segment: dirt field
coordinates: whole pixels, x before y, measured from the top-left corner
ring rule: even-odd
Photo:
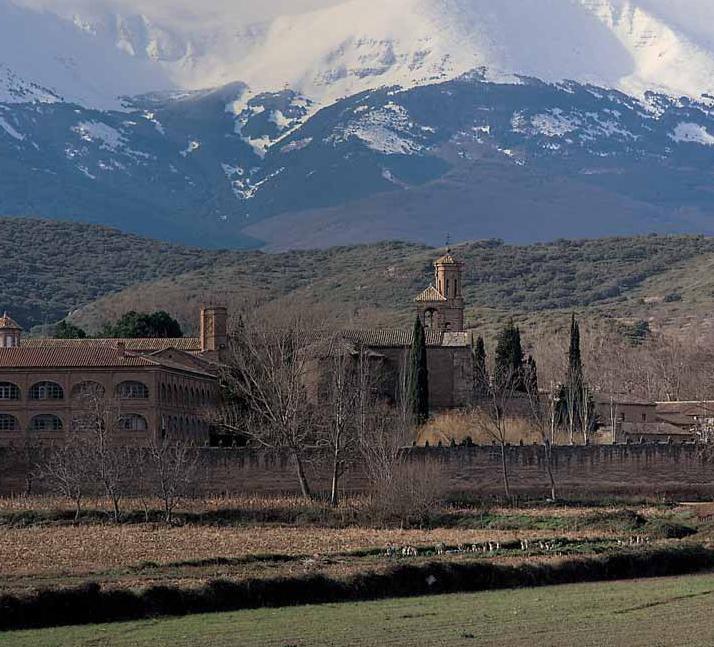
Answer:
[[[349,502],[343,511],[324,513],[311,504],[291,499],[227,499],[189,502],[183,509],[194,515],[191,522],[175,528],[162,523],[138,523],[112,524],[96,514],[78,525],[66,520],[71,511],[62,500],[43,499],[0,500],[0,593],[25,593],[39,589],[72,586],[91,581],[111,586],[135,588],[155,584],[194,586],[216,578],[243,579],[253,577],[273,577],[311,573],[342,575],[386,568],[402,556],[387,557],[388,548],[416,547],[418,555],[405,558],[414,562],[435,557],[440,544],[446,551],[439,559],[493,559],[501,561],[548,559],[613,549],[636,538],[655,543],[663,538],[649,534],[651,521],[674,512],[655,508],[625,510],[618,508],[497,508],[489,510],[452,509],[442,518],[443,526],[424,529],[369,528],[352,525],[329,527],[341,524],[358,502]],[[264,518],[301,520],[296,523],[254,521]],[[520,549],[520,540],[529,540],[528,550]],[[127,510],[136,509],[136,502],[127,502]],[[473,546],[484,551],[474,555]],[[98,509],[99,501],[87,504]]]

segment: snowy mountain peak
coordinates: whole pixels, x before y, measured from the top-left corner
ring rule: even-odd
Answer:
[[[415,86],[453,78],[476,68],[483,68],[487,79],[512,82],[519,75],[550,81],[570,79],[618,89],[638,96],[649,90],[696,97],[714,93],[714,3],[697,0],[441,0],[263,0],[206,0],[198,5],[191,0],[0,0],[0,60],[13,75],[0,76],[0,98],[20,100],[26,96],[59,96],[91,106],[115,105],[119,96],[174,89],[197,90],[243,81],[257,94],[290,88],[321,106],[364,90],[386,85]],[[20,85],[43,88],[38,94],[12,91]]]

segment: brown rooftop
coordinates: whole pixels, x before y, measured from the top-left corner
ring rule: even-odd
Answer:
[[[63,369],[68,368],[124,368],[147,367],[162,367],[198,373],[204,373],[192,366],[186,365],[172,359],[166,359],[161,357],[128,352],[124,349],[105,347],[72,347],[38,348],[15,347],[13,348],[0,348],[0,369],[53,368]]]
[[[20,331],[22,330],[21,326],[16,322],[5,312],[0,318],[0,329],[4,329]]]
[[[341,335],[346,339],[368,346],[377,348],[382,347],[403,347],[412,345],[413,337],[413,330],[391,329],[368,329],[366,330],[353,330],[341,331]],[[434,330],[425,330],[426,345],[430,347],[441,347],[444,343],[444,333]]]
[[[431,285],[415,298],[415,302],[425,302],[448,301],[433,285]]]
[[[434,263],[436,265],[458,265],[459,263],[455,260],[450,251],[449,250],[446,254],[437,259]]]
[[[22,348],[116,348],[119,343],[124,343],[127,350],[146,352],[165,350],[172,348],[187,352],[198,352],[202,351],[200,338],[157,338],[117,339],[108,338],[100,339],[62,339],[40,338],[23,338],[22,343]]]

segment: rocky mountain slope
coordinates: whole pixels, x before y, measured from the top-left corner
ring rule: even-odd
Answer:
[[[445,239],[502,238],[514,242],[649,232],[714,232],[711,168],[714,148],[714,6],[695,0],[419,0],[395,0],[375,6],[373,0],[232,1],[104,0],[0,0],[0,213],[95,222],[154,237],[209,246],[289,248],[396,239],[435,243]]]

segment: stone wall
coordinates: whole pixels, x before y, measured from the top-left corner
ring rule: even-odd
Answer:
[[[693,445],[674,445],[649,444],[581,447],[559,447],[554,449],[554,472],[560,496],[581,498],[611,496],[622,497],[685,496],[702,497],[714,494],[714,465],[702,460],[700,447]],[[242,450],[214,450],[209,453],[211,489],[235,492],[296,492],[296,486],[293,465],[287,457]],[[409,450],[410,459],[415,461],[436,460],[441,464],[452,492],[485,497],[500,496],[503,491],[500,451],[498,447],[417,448]],[[513,493],[526,496],[546,496],[549,492],[542,447],[534,446],[507,447],[507,465]],[[345,487],[352,490],[364,489],[364,480],[360,474],[353,474],[345,478]],[[313,477],[319,487],[327,488],[327,476],[313,465]]]
[[[559,447],[554,449],[555,474],[560,496],[583,499],[609,496],[630,498],[647,497],[705,497],[714,495],[714,465],[702,460],[701,446],[689,445],[644,444],[582,447]],[[254,493],[259,494],[298,493],[293,463],[286,455],[246,449],[205,449],[203,488],[212,493]],[[475,497],[498,497],[503,493],[499,447],[456,447],[452,448],[417,448],[408,450],[411,461],[435,460],[440,462],[453,494],[461,493]],[[548,493],[547,479],[544,468],[542,448],[535,446],[516,446],[507,448],[507,464],[513,492],[522,496],[545,497]],[[3,493],[21,492],[24,487],[24,478],[20,466],[9,466],[7,453],[0,449],[1,489]],[[309,466],[315,489],[328,489],[327,471],[315,463]],[[348,490],[359,491],[364,488],[364,480],[358,472],[354,472],[345,478],[344,485]]]

